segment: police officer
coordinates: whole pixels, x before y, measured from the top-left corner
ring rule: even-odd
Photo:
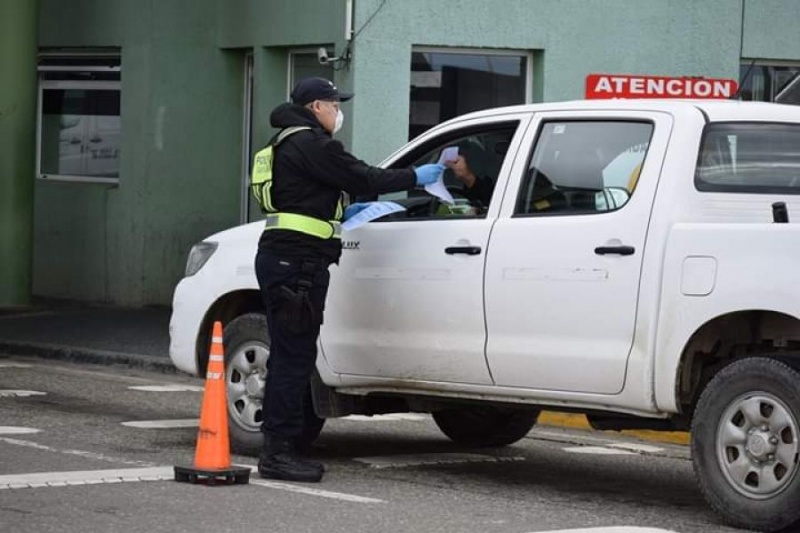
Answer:
[[[258,466],[259,474],[266,478],[315,482],[320,480],[324,472],[324,465],[300,457],[294,444],[303,432],[304,402],[316,359],[316,342],[320,329],[329,281],[328,265],[339,260],[341,251],[340,222],[363,208],[364,204],[355,204],[344,210],[341,201],[343,191],[353,195],[373,195],[404,190],[435,182],[443,171],[443,165],[429,164],[412,169],[383,169],[371,166],[348,153],[340,142],[332,138],[341,126],[344,118],[339,104],[351,99],[354,95],[340,92],[332,82],[323,78],[314,77],[301,80],[291,92],[291,101],[280,105],[271,112],[270,123],[287,134],[274,149],[266,226],[260,239],[255,263],[257,276],[266,312],[271,343],[264,399],[262,428],[264,443]]]

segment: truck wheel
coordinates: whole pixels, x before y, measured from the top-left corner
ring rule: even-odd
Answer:
[[[798,461],[800,436],[800,374],[782,362],[766,358],[747,358],[732,363],[721,371],[708,383],[699,400],[693,416],[691,448],[694,468],[701,489],[710,506],[727,522],[738,527],[774,532],[800,524],[800,479]]]
[[[263,435],[260,430],[262,419],[262,405],[267,368],[266,363],[269,356],[269,340],[266,317],[258,313],[250,313],[237,317],[225,326],[223,343],[225,351],[226,385],[230,441],[232,449],[240,453],[251,454],[259,453],[263,444]],[[326,420],[315,415],[309,387],[304,403],[305,413],[303,435],[294,443],[301,448],[307,448],[319,435]]]
[[[533,427],[539,415],[539,411],[508,409],[490,406],[472,406],[432,412],[433,419],[442,432],[454,442],[463,445],[474,447],[499,447],[509,445],[523,438]]]

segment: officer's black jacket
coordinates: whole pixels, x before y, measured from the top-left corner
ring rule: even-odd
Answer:
[[[383,169],[371,166],[347,152],[341,142],[334,139],[324,129],[310,110],[290,103],[284,103],[274,109],[270,116],[270,122],[273,127],[282,129],[293,126],[308,126],[312,130],[303,130],[288,136],[276,147],[273,168],[272,203],[278,211],[305,215],[324,220],[333,220],[341,192],[364,196],[406,190],[415,186],[416,178],[413,169]],[[291,230],[270,230],[263,232],[259,245],[279,254],[290,257],[320,258],[333,262],[338,260],[341,252],[341,239],[321,239]]]

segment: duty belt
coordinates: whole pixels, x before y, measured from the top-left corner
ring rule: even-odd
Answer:
[[[323,239],[328,239],[332,238],[341,239],[341,223],[335,220],[327,221],[308,216],[292,213],[282,213],[271,213],[266,216],[266,230],[272,230],[279,229],[296,231]]]

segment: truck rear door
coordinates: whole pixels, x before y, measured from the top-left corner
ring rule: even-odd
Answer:
[[[527,154],[517,158],[501,212],[491,234],[486,266],[487,360],[496,385],[546,390],[614,394],[623,389],[626,365],[633,341],[643,255],[653,200],[672,124],[671,115],[658,112],[592,110],[536,113],[521,146],[531,147]]]

